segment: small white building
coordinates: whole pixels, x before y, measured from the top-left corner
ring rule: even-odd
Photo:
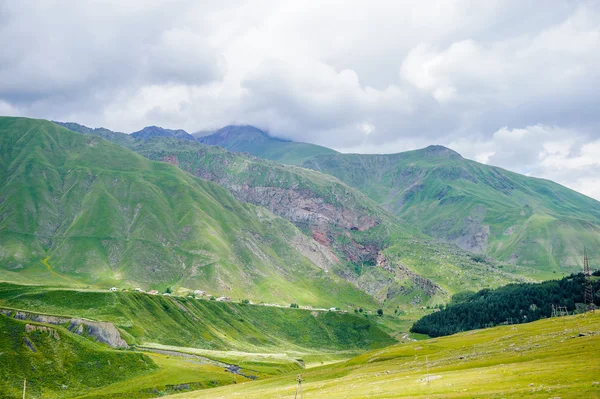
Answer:
[[[138,292],[145,292],[140,288],[135,288],[135,291]]]
[[[217,301],[224,302],[229,302],[232,300],[228,297],[223,297],[225,296],[221,297],[220,297],[216,299]]]
[[[197,296],[203,296],[207,293],[205,291],[199,290],[194,290],[193,293]]]
[[[116,287],[112,287],[109,289],[111,292],[115,292],[118,291],[118,288]]]

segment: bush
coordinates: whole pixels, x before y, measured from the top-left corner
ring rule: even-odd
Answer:
[[[383,316],[383,311],[382,309],[378,309],[377,312],[377,313],[379,316]]]
[[[299,308],[298,304],[296,303],[291,303],[290,306],[292,308]]]

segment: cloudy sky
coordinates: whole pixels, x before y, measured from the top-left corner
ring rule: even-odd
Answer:
[[[129,133],[151,124],[194,131],[217,128],[229,124],[253,124],[278,136],[316,143],[347,152],[389,153],[436,144],[448,145],[466,157],[534,176],[549,178],[600,200],[600,1],[490,1],[319,1],[239,1],[125,0],[0,1],[0,113],[70,121]]]

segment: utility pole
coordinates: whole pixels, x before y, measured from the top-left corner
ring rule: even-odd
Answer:
[[[297,381],[298,383],[296,391],[295,398],[296,399],[298,398],[298,394],[300,394],[300,398],[302,399],[303,397],[302,386],[302,382],[303,380],[300,373],[297,376]]]
[[[584,246],[584,300],[585,310],[592,309],[593,311],[594,305],[594,300],[593,289],[591,279],[591,272],[589,266],[589,262],[586,248]]]

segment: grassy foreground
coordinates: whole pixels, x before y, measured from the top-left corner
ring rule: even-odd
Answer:
[[[524,325],[499,327],[462,333],[447,337],[398,345],[366,353],[343,363],[316,368],[303,373],[303,390],[305,398],[560,398],[600,398],[600,361],[597,356],[600,351],[600,313],[542,320]],[[171,396],[175,398],[252,398],[261,399],[294,397],[296,387],[295,374],[291,373],[266,380]]]

